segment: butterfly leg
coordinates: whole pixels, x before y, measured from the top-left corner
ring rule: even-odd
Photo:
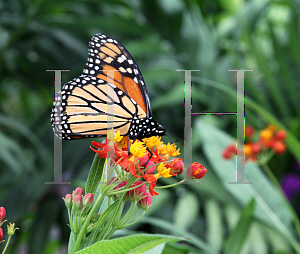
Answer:
[[[146,162],[144,167],[146,168],[147,165],[150,160],[153,156],[153,152],[145,145],[147,144],[143,144],[146,146],[147,151],[151,154],[147,162]]]
[[[152,157],[153,156],[153,152],[148,148],[144,142],[143,142],[146,147],[147,151],[151,154],[147,162],[145,164],[145,168],[146,166]],[[133,143],[138,139],[138,137],[146,127],[143,127],[136,136],[133,140],[132,144]],[[127,134],[127,140],[128,154],[130,154],[129,145],[129,137]]]

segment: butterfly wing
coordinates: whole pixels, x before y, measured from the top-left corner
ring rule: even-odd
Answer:
[[[141,73],[133,58],[121,43],[106,35],[102,34],[98,34],[93,37],[89,43],[89,50],[88,61],[84,70],[83,73],[88,76],[93,76],[113,83],[135,101],[146,113],[147,117],[152,117],[152,114],[150,102],[147,90]],[[114,80],[111,80],[108,76],[109,69],[115,71]]]
[[[82,75],[65,84],[60,92],[52,109],[51,120],[55,132],[61,139],[71,139],[95,137],[101,137],[106,136],[108,127],[108,115],[114,116],[113,123],[114,129],[121,132],[121,135],[127,135],[133,118],[135,116],[142,118],[146,117],[145,111],[132,99],[124,92],[116,86],[107,82],[108,81],[99,78]],[[108,112],[108,105],[114,106],[112,112]],[[106,91],[110,88],[110,92]]]

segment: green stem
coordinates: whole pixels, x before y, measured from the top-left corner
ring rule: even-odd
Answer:
[[[292,215],[294,222],[298,235],[299,238],[300,236],[300,222],[297,214],[290,202],[289,202],[282,189],[280,184],[275,176],[267,164],[262,164],[261,166],[269,178],[272,182],[277,188],[281,194],[283,198],[284,203],[286,204]]]
[[[78,249],[80,245],[87,228],[92,218],[92,217],[96,210],[98,206],[102,200],[104,196],[103,192],[102,194],[101,192],[97,199],[95,203],[89,213],[79,233],[74,246],[72,253],[75,253]]]
[[[121,193],[129,191],[137,188],[143,185],[144,184],[146,183],[144,182],[140,184],[135,186],[128,189],[127,189],[126,186],[124,186],[118,189],[118,190],[121,189],[120,191],[111,191],[106,194],[109,196],[110,196]],[[125,188],[126,188],[125,190],[124,187]],[[124,190],[122,190],[123,188]]]
[[[181,184],[187,180],[187,178],[184,179],[179,182],[169,185],[163,186],[155,187],[155,189],[160,189],[172,187],[177,185]]]
[[[73,231],[72,226],[72,216],[71,218],[70,208],[66,209],[68,210],[68,214],[69,220],[71,231]]]
[[[123,218],[119,223],[118,227],[116,228],[121,229],[125,223],[129,220],[133,213],[137,202],[133,202],[135,203],[131,203],[131,205],[129,209]]]
[[[109,233],[110,234],[107,234],[105,238],[107,239],[111,239],[110,238],[114,233],[116,230],[116,228],[112,227],[112,228]]]
[[[12,235],[9,235],[9,237],[7,241],[6,245],[2,253],[3,254],[6,252],[6,248],[7,249]]]
[[[131,223],[124,225],[123,228],[128,227],[136,223],[142,219],[145,213],[145,211],[144,209],[142,216],[137,220]]]

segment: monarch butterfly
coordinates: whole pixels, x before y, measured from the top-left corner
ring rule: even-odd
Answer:
[[[134,139],[141,139],[157,135],[162,136],[166,134],[165,128],[153,120],[150,102],[147,90],[141,73],[137,65],[127,50],[116,40],[104,34],[96,34],[89,43],[88,61],[82,75],[65,84],[58,94],[52,108],[51,121],[55,134],[61,138],[68,140],[82,138],[102,137],[106,136],[108,128],[108,123],[112,124],[115,130],[119,130],[121,135]],[[114,113],[113,123],[108,121],[108,117],[113,115],[107,111],[108,105],[113,105]],[[108,71],[114,70],[114,80],[108,75]],[[113,94],[108,93],[109,88]]]

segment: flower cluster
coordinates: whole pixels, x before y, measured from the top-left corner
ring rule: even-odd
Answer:
[[[260,156],[264,155],[269,154],[273,155],[274,153],[279,154],[283,154],[286,149],[286,145],[284,142],[287,136],[285,130],[277,130],[275,126],[269,125],[264,129],[259,132],[258,137],[255,133],[255,129],[251,126],[246,126],[245,131],[246,142],[245,144],[244,151],[237,151],[235,145],[229,144],[223,151],[222,155],[224,159],[229,159],[233,157],[231,156],[237,155],[241,155],[245,154],[245,161],[250,159],[254,162],[258,160]]]
[[[83,189],[79,187],[74,190],[72,194],[67,194],[64,199],[68,211],[70,227],[75,240],[73,247],[70,247],[70,253],[74,253],[78,250],[86,247],[98,241],[109,239],[115,231],[125,228],[138,222],[144,215],[146,211],[152,204],[152,196],[158,195],[154,188],[164,188],[173,186],[181,183],[188,179],[200,179],[206,174],[207,170],[200,163],[193,163],[187,168],[188,177],[177,183],[165,186],[156,187],[158,178],[167,178],[180,175],[184,170],[184,164],[181,158],[176,158],[180,153],[175,144],[165,144],[161,141],[161,137],[151,137],[140,140],[130,140],[125,137],[121,136],[119,132],[108,131],[107,137],[103,143],[100,143],[92,141],[93,147],[91,148],[96,154],[88,179],[86,186],[86,192],[92,192],[83,196]],[[130,201],[130,207],[124,205]]]
[[[117,164],[121,166],[121,168],[130,173],[137,178],[143,178],[149,185],[149,192],[152,196],[159,195],[154,189],[159,178],[167,178],[178,175],[183,173],[184,165],[181,158],[174,158],[181,154],[180,153],[175,144],[165,144],[161,141],[161,137],[156,136],[143,139],[142,141],[138,140],[133,141],[129,139],[129,144],[127,144],[126,137],[121,136],[119,130],[114,137],[115,142],[113,145],[114,151],[110,154],[114,155],[113,161]],[[100,143],[92,141],[93,146],[98,149],[90,148],[103,158],[107,158],[109,147],[107,137],[104,143]],[[197,168],[192,176],[193,179],[199,179],[205,176],[207,170],[198,163],[193,166],[193,168]],[[202,173],[198,174],[200,170]],[[129,152],[127,151],[129,146]]]
[[[4,220],[6,216],[6,211],[4,207],[0,207],[0,243],[3,242],[4,242],[3,237],[3,232],[2,227],[1,227],[6,220]],[[15,223],[9,223],[9,225],[7,225],[7,232],[9,236],[8,240],[4,249],[2,253],[3,254],[6,252],[8,245],[12,236],[15,232],[16,229],[19,229],[17,228],[15,228]]]

